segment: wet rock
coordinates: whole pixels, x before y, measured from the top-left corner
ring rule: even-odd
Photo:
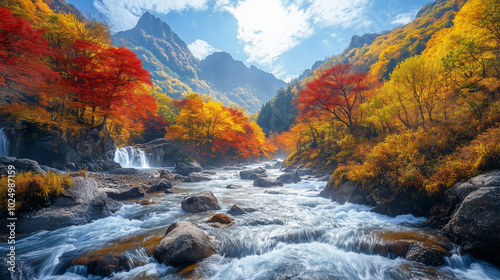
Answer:
[[[240,175],[241,179],[246,179],[253,180],[264,177],[267,177],[266,171],[264,168],[260,167],[259,168],[248,170],[244,170],[240,171]]]
[[[178,148],[175,144],[171,139],[163,138],[159,138],[143,144],[137,145],[144,151],[147,156],[149,166],[158,166],[156,167],[172,166],[175,162],[175,158],[178,153]]]
[[[484,174],[473,178],[466,183],[456,187],[457,189],[453,191],[459,197],[467,194],[456,210],[453,214],[450,220],[443,229],[444,233],[470,253],[476,257],[485,259],[496,264],[500,264],[500,257],[498,254],[500,247],[500,171],[496,171],[488,174]],[[466,193],[472,190],[469,194]]]
[[[274,167],[270,164],[267,164],[263,167],[266,169],[270,169]]]
[[[161,191],[163,191],[174,188],[172,182],[169,181],[164,179],[162,179],[158,181],[146,192],[149,193]]]
[[[243,188],[243,187],[239,185],[230,184],[226,186],[226,189],[238,189]]]
[[[131,187],[133,188],[127,187],[120,187],[122,188],[114,189],[114,191],[107,191],[106,193],[110,198],[118,200],[125,200],[143,197],[145,193],[142,187]]]
[[[113,273],[119,272],[125,270],[129,270],[133,267],[133,264],[129,264],[127,256],[121,255],[95,255],[87,264],[87,272],[90,274],[99,276],[108,277]]]
[[[148,179],[156,179],[160,178],[161,175],[159,171],[157,170],[139,170],[139,176],[140,174],[141,178]]]
[[[175,227],[170,226],[165,237],[161,241],[159,245],[153,250],[153,255],[160,263],[171,266],[188,265],[195,263],[204,259],[215,253],[214,247],[207,235],[200,229],[190,223],[177,224]]]
[[[332,176],[330,175],[323,175],[325,176],[318,177],[318,181],[328,181],[330,180]]]
[[[281,175],[277,178],[277,180],[285,184],[296,183],[300,182],[301,180],[299,173],[297,171],[295,172],[287,172]]]
[[[254,180],[253,185],[253,186],[260,187],[264,187],[264,188],[268,187],[283,186],[283,183],[277,180],[266,178],[261,178]]]
[[[208,222],[209,223],[213,223],[228,224],[232,223],[232,221],[230,217],[225,214],[221,213],[217,214],[216,214],[209,219]]]
[[[332,177],[328,182],[324,190],[319,194],[324,197],[330,198],[334,201],[338,202],[339,204],[343,204],[347,202],[353,203],[364,204],[370,204],[367,199],[368,193],[364,191],[360,183],[356,182],[348,181],[344,183],[337,188]]]
[[[33,232],[41,230],[53,230],[64,227],[75,225],[80,225],[88,223],[94,220],[104,218],[110,216],[120,208],[122,204],[115,200],[107,197],[105,194],[101,194],[88,203],[84,203],[65,207],[55,205],[33,212],[20,214],[16,228],[16,232],[20,234]]]
[[[222,209],[218,203],[217,199],[211,191],[204,191],[199,193],[193,194],[185,197],[181,203],[181,208],[185,211],[191,213],[195,213],[207,211],[212,210],[217,210]]]
[[[88,177],[73,177],[72,180],[72,185],[62,194],[55,199],[53,206],[58,207],[65,207],[80,204],[88,203],[97,197],[101,195],[98,189],[96,181],[92,178]]]
[[[176,181],[184,181],[188,182],[189,181],[189,177],[178,174],[175,174],[174,179]]]
[[[310,168],[300,168],[295,170],[300,176],[313,175],[314,173],[314,171]]]
[[[189,178],[189,182],[198,182],[207,181],[211,180],[211,177],[208,175],[204,173],[198,172],[192,172],[194,173],[190,173],[188,177]]]
[[[279,169],[280,167],[281,169],[282,163],[281,161],[277,161],[273,166],[273,168]]]
[[[201,172],[203,169],[197,161],[186,156],[182,156],[176,163],[175,167],[178,172],[182,175],[187,176],[191,173],[196,172]]]
[[[26,171],[30,171],[33,173],[38,173],[45,174],[45,172],[40,166],[38,162],[34,160],[28,159],[22,158],[24,159],[20,159],[13,157],[0,157],[0,168],[1,174],[7,174],[8,167],[9,165],[13,165],[14,166],[16,171],[18,172],[23,171],[28,172]]]
[[[426,246],[424,243],[418,242],[414,242],[416,243],[411,244],[404,258],[411,261],[419,262],[429,266],[441,266],[445,264],[444,258],[442,253],[437,249],[430,246]]]
[[[140,171],[134,168],[114,168],[116,169],[112,169],[106,172],[109,174],[120,175],[138,175]]]
[[[234,216],[239,215],[247,214],[247,211],[246,211],[242,208],[237,205],[232,205],[231,207],[226,213]]]
[[[26,280],[31,279],[31,272],[27,266],[21,261],[17,260],[17,259],[12,261],[8,258],[7,257],[4,257],[0,258],[0,279],[5,280]],[[9,272],[9,268],[13,266],[14,266],[15,270],[14,272],[10,271]]]
[[[204,170],[203,169],[202,174],[212,175],[216,175],[217,174],[215,170]]]

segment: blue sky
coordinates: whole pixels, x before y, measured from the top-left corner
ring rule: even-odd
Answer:
[[[431,0],[298,0],[294,1],[284,0],[66,0],[84,12],[100,13],[108,22],[113,32],[132,29],[142,14],[147,11],[162,19],[188,44],[193,54],[200,59],[215,51],[225,51],[248,66],[252,65],[269,72],[286,81],[299,75],[316,61],[342,52],[348,45],[352,36],[393,29],[412,20],[420,8]]]

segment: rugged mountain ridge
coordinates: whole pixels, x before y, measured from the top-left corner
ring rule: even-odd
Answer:
[[[201,61],[194,57],[185,42],[165,23],[151,14],[146,12],[139,20],[136,26],[132,30],[123,31],[113,35],[113,43],[119,46],[124,45],[138,54],[143,62],[145,69],[151,72],[154,82],[164,93],[176,98],[181,98],[183,93],[192,91],[208,95],[227,104],[235,103],[247,109],[252,113],[260,109],[261,105],[273,97],[279,88],[283,87],[287,84],[270,74],[258,69],[254,66],[246,67],[243,62],[234,60],[229,54],[223,52],[215,53]]]

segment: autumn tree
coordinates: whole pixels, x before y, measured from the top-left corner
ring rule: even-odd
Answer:
[[[302,116],[309,117],[322,116],[340,122],[348,129],[350,133],[353,133],[360,120],[360,116],[358,113],[358,107],[365,100],[365,95],[369,89],[367,73],[356,73],[353,67],[349,64],[337,64],[321,73],[317,78],[307,84],[305,88],[301,90],[297,99],[299,112]]]
[[[47,81],[55,79],[56,74],[46,63],[47,57],[53,54],[52,50],[49,46],[48,41],[42,36],[45,30],[35,30],[27,20],[21,17],[14,17],[12,12],[8,9],[0,7],[0,86],[4,86],[15,87],[24,91],[39,85]]]
[[[104,123],[107,117],[112,116],[117,112],[116,108],[123,108],[127,106],[133,106],[138,110],[148,110],[147,105],[142,103],[145,96],[150,96],[149,92],[152,85],[150,80],[151,76],[147,71],[143,69],[141,60],[131,51],[123,47],[110,47],[80,40],[74,43],[69,50],[72,54],[64,64],[66,66],[63,72],[66,79],[66,83],[75,93],[75,106],[81,108],[80,115],[82,118],[86,108],[90,108],[91,112],[91,125],[95,125],[100,123]]]

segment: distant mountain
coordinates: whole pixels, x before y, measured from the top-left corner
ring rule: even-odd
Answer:
[[[192,91],[208,95],[227,104],[233,102],[247,109],[252,113],[258,111],[264,103],[271,99],[281,87],[287,86],[285,82],[253,66],[249,68],[245,66],[243,62],[234,60],[229,54],[222,52],[213,54],[201,61],[194,57],[183,40],[171,29],[169,25],[163,22],[149,13],[145,13],[139,20],[137,24],[133,29],[115,34],[112,38],[114,44],[119,46],[124,45],[135,52],[142,59],[145,69],[152,73],[154,83],[162,89],[164,93],[179,99],[183,93]]]

